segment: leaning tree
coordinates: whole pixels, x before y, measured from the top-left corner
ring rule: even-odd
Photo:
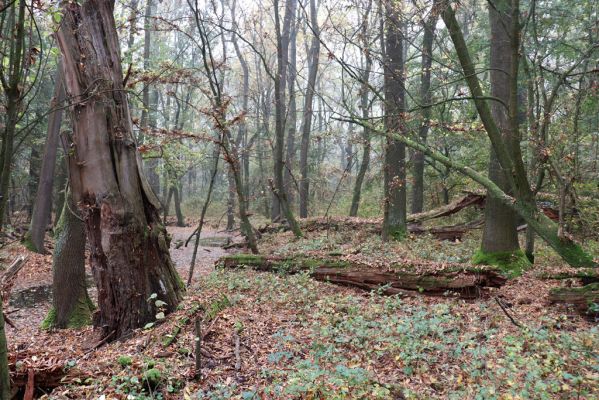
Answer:
[[[73,144],[69,152],[70,183],[74,200],[85,222],[91,253],[91,264],[98,291],[99,312],[93,322],[114,338],[154,320],[159,308],[171,312],[181,299],[184,288],[169,255],[169,239],[158,213],[160,204],[143,175],[141,161],[133,135],[127,96],[124,90],[119,45],[113,13],[114,2],[105,0],[88,0],[84,2],[66,2],[64,8],[64,14],[57,38],[63,57],[64,81],[73,121]]]

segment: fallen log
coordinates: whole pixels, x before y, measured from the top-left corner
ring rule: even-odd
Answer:
[[[562,272],[553,274],[551,273],[543,273],[538,275],[538,279],[549,280],[559,280],[576,279],[580,279],[583,285],[587,285],[591,283],[599,282],[599,272],[594,269],[582,269],[577,271],[567,272]]]
[[[599,315],[599,283],[594,283],[581,287],[565,287],[555,288],[550,290],[549,299],[550,303],[555,304],[557,303],[570,305],[575,307],[579,311],[591,315]]]
[[[18,255],[15,259],[7,269],[0,279],[0,290],[2,298],[5,303],[8,303],[10,296],[11,289],[15,282],[18,274],[24,265],[29,256]]]
[[[248,267],[260,271],[275,272],[291,274],[305,271],[309,271],[311,277],[317,280],[369,290],[378,290],[383,294],[391,295],[395,294],[412,295],[420,293],[432,295],[444,295],[448,292],[454,293],[464,298],[475,298],[480,296],[483,288],[502,286],[507,281],[501,272],[491,267],[476,267],[463,264],[453,264],[445,265],[434,263],[428,264],[429,268],[423,270],[421,262],[408,262],[392,265],[386,270],[365,265],[358,262],[323,258],[259,256],[247,254],[238,254],[222,257],[217,264],[230,269]]]
[[[428,220],[451,215],[456,213],[467,207],[476,205],[480,207],[484,206],[486,196],[484,194],[474,193],[467,193],[467,194],[455,200],[448,204],[435,209],[420,213],[408,215],[407,220],[408,223],[420,223]]]

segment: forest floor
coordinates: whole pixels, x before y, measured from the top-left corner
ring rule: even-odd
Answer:
[[[578,284],[572,281],[541,280],[538,273],[568,271],[553,252],[540,244],[535,267],[524,275],[471,301],[451,296],[391,296],[315,281],[306,274],[287,275],[240,270],[215,269],[214,263],[227,252],[215,244],[241,238],[208,226],[201,238],[213,237],[200,246],[194,280],[178,310],[150,329],[140,330],[124,340],[98,346],[102,340],[92,328],[63,331],[43,331],[39,327],[50,306],[51,257],[32,254],[16,243],[3,251],[2,260],[9,263],[17,254],[30,254],[13,290],[7,313],[18,329],[6,327],[10,351],[26,364],[42,369],[53,364],[69,370],[63,383],[45,398],[162,399],[430,399],[599,399],[599,333],[596,322],[570,308],[548,304],[546,298],[550,287]],[[411,259],[439,262],[467,262],[479,244],[480,232],[474,231],[459,242],[440,241],[428,236],[411,237],[402,243],[384,243],[366,230],[342,229],[310,231],[299,241],[288,232],[265,234],[259,242],[261,253],[281,256],[341,254],[343,259],[356,260],[380,269],[392,262]],[[193,228],[168,227],[172,236],[171,255],[182,277],[186,280],[193,247],[176,246],[187,239]],[[213,318],[202,323],[202,379],[194,379],[194,345],[193,320],[199,304],[214,309]],[[159,371],[158,386],[148,387],[148,370]],[[508,307],[508,313],[520,327],[515,325],[498,304],[497,297]],[[164,343],[180,326],[172,343]]]

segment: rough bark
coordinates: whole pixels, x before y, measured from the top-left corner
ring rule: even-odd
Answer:
[[[47,137],[45,142],[39,181],[28,235],[30,244],[30,249],[39,253],[46,253],[44,246],[44,240],[46,229],[50,220],[52,205],[52,196],[59,138],[62,119],[62,107],[65,97],[64,87],[62,77],[62,66],[59,65],[56,75],[54,96],[50,104],[51,111],[48,121]]]
[[[76,206],[67,192],[63,210],[55,232],[56,236],[56,242],[53,254],[53,287],[52,308],[43,324],[44,328],[77,328],[91,323],[91,318],[94,307],[88,295],[86,282],[85,267],[85,252],[86,236],[84,223],[76,213]]]
[[[319,63],[320,45],[320,30],[317,19],[317,12],[315,0],[310,0],[310,24],[313,34],[308,57],[309,63],[307,88],[304,103],[302,121],[302,132],[300,150],[300,176],[301,174],[299,195],[300,199],[299,205],[301,218],[306,218],[308,215],[309,191],[308,164],[308,157],[310,141],[310,135],[312,127],[313,109],[313,104]]]
[[[385,129],[394,132],[403,133],[405,129],[403,118],[405,111],[405,90],[403,36],[403,23],[400,18],[399,11],[399,3],[388,1],[385,5],[385,61],[384,65],[385,123]],[[405,146],[403,142],[387,138],[384,161],[384,197],[383,230],[382,234],[383,240],[402,239],[407,232],[406,219],[406,187]]]
[[[448,291],[458,292],[464,298],[479,297],[481,287],[498,287],[506,283],[506,278],[502,276],[500,272],[492,268],[484,269],[458,264],[441,269],[437,269],[433,265],[430,271],[423,270],[423,266],[418,262],[405,261],[405,263],[392,265],[388,269],[384,270],[354,262],[331,259],[296,257],[287,258],[258,256],[246,254],[239,254],[220,258],[219,263],[226,268],[232,268],[249,267],[261,271],[287,273],[295,273],[303,271],[309,271],[311,277],[317,280],[369,290],[380,290],[385,294],[414,294],[419,293],[441,295]]]
[[[175,269],[168,251],[168,235],[158,216],[159,203],[143,174],[141,160],[134,140],[126,93],[123,89],[120,51],[111,2],[96,0],[88,0],[81,5],[74,3],[65,3],[62,24],[57,36],[63,56],[64,77],[68,96],[72,103],[73,121],[73,150],[69,156],[70,179],[74,200],[81,210],[90,244],[91,264],[98,291],[99,312],[94,319],[94,324],[116,338],[155,319],[157,309],[153,301],[147,301],[153,293],[166,304],[166,312],[173,311],[181,299],[184,286]]]
[[[226,230],[233,230],[235,223],[235,215],[234,211],[235,207],[235,181],[233,176],[233,172],[231,171],[231,167],[229,167],[227,173],[228,188],[227,209],[227,221]]]

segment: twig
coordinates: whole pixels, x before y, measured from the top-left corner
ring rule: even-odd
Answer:
[[[514,325],[520,328],[525,328],[520,323],[515,320],[507,310],[507,309],[501,300],[496,296],[494,298],[497,303],[505,314]]]
[[[234,336],[235,346],[234,351],[236,363],[235,361],[235,369],[236,371],[240,371],[241,367],[240,346],[240,338],[236,331],[235,333],[234,331]]]
[[[195,321],[195,338],[194,336],[195,344],[195,379],[201,379],[201,360],[202,352],[201,343],[202,339],[201,328],[201,318],[197,317]]]

